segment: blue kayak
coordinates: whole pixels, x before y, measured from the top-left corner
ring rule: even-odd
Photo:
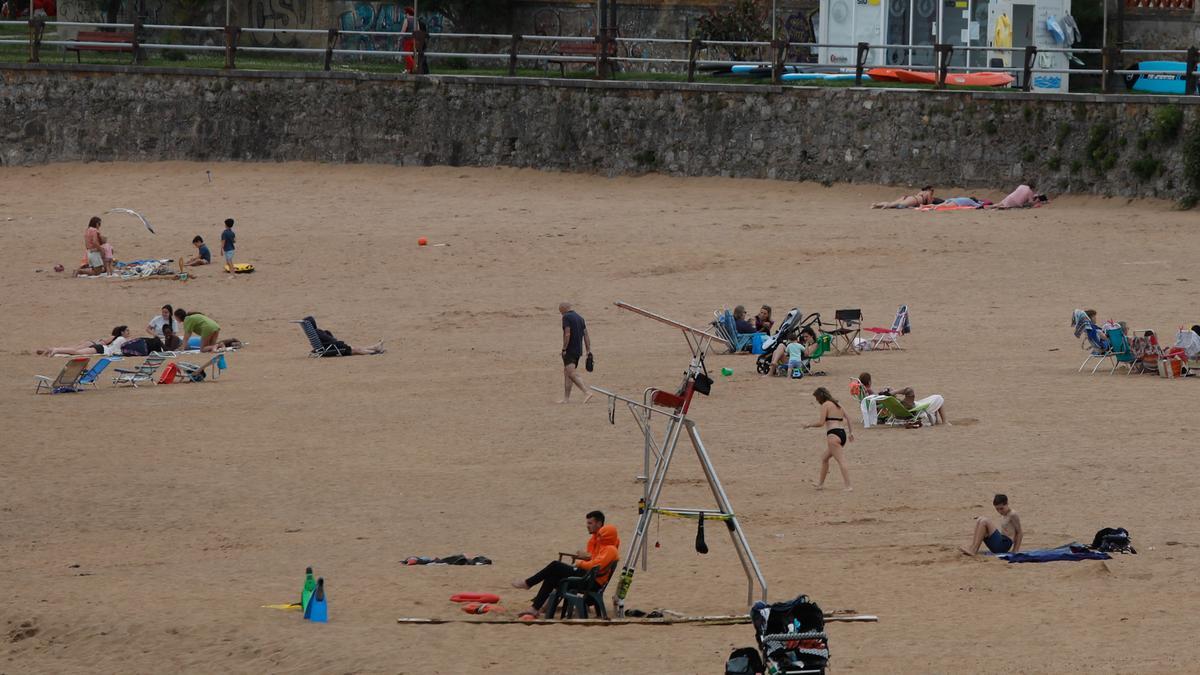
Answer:
[[[856,76],[854,73],[789,73],[781,75],[781,80],[786,81],[854,81]],[[863,74],[863,81],[870,81],[871,77],[869,75]]]

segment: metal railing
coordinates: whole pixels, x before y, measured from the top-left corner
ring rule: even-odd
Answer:
[[[597,77],[611,77],[614,64],[653,64],[677,67],[686,72],[688,82],[694,81],[697,71],[706,67],[744,66],[755,62],[708,58],[700,53],[712,47],[745,48],[770,52],[770,62],[759,67],[768,70],[772,83],[781,83],[787,70],[823,66],[854,74],[854,84],[861,86],[867,77],[867,70],[878,66],[869,63],[872,51],[901,50],[911,64],[915,52],[931,53],[930,65],[894,66],[907,70],[933,73],[934,88],[945,88],[952,73],[985,71],[1019,74],[1020,88],[1030,92],[1035,75],[1100,75],[1103,92],[1109,93],[1115,75],[1181,75],[1179,70],[1133,70],[1120,68],[1124,56],[1150,54],[1185,57],[1185,92],[1195,92],[1200,50],[1193,46],[1186,49],[1152,50],[1108,48],[1007,48],[942,44],[927,45],[772,41],[748,41],[623,37],[605,31],[596,36],[446,33],[341,30],[253,28],[158,24],[55,21],[37,18],[17,21],[0,21],[0,26],[24,26],[29,31],[26,40],[0,36],[0,45],[27,45],[29,62],[39,63],[42,47],[58,47],[65,51],[113,51],[130,53],[133,65],[142,63],[146,51],[223,52],[227,69],[235,69],[238,53],[277,55],[323,55],[323,70],[330,71],[335,57],[406,59],[418,73],[428,73],[428,58],[456,58],[503,62],[510,76],[515,76],[521,63],[559,64],[565,71],[565,64],[595,64]],[[787,62],[789,52],[804,50],[855,50],[855,65]],[[324,47],[240,45],[241,34],[300,35],[324,42]],[[1038,54],[1100,54],[1101,68],[1066,68],[1038,67]],[[220,33],[222,45],[172,44],[147,40],[149,33],[167,31]],[[507,43],[504,52],[430,50],[433,40],[481,41]],[[83,40],[43,39],[46,27],[68,27],[111,30],[102,41],[96,32]],[[972,53],[1020,55],[1021,67],[970,65]],[[631,45],[661,45],[686,48],[686,56],[628,56]],[[399,49],[347,49],[343,38],[357,38],[397,40]],[[551,51],[521,52],[524,44],[536,45],[539,50],[552,43]],[[960,66],[952,62],[957,53],[967,54]],[[627,56],[620,55],[619,46],[626,45]]]

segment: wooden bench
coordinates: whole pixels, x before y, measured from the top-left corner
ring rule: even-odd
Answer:
[[[554,53],[560,56],[577,57],[588,57],[595,58],[599,53],[599,43],[592,41],[587,42],[581,41],[558,42]],[[586,65],[586,62],[549,59],[549,63],[559,64],[561,77],[565,77],[565,66],[571,64]],[[609,50],[609,56],[616,56],[616,44],[612,43]]]
[[[75,38],[76,42],[128,43],[126,44],[98,45],[83,45],[67,46],[65,51],[75,51],[77,55],[77,62],[81,62],[81,55],[82,51],[106,52],[119,52],[134,53],[132,45],[134,36],[132,33],[94,31],[80,31]]]

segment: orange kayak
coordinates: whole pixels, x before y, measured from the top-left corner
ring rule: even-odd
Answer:
[[[897,69],[891,68],[876,68],[866,71],[873,81],[894,82],[899,80],[896,74]]]
[[[989,72],[977,72],[975,73],[947,73],[946,80],[946,85],[969,86],[985,86],[996,87],[1010,85],[1015,79],[1007,73]],[[894,70],[895,77],[901,82],[923,84],[936,84],[936,73],[923,71]]]

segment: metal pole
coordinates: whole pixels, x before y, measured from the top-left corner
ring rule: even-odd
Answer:
[[[772,0],[771,21],[771,39],[772,41],[776,40],[776,8],[777,2],[776,0]]]
[[[231,9],[230,4],[230,0],[226,0],[225,5],[225,24],[226,26],[230,25]]]

